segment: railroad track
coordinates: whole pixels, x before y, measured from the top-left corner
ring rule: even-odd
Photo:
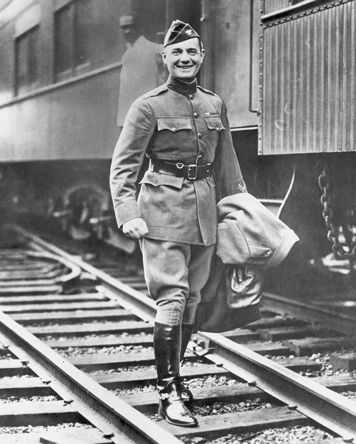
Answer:
[[[226,437],[225,442],[247,441],[255,436],[263,436],[264,430],[279,429],[312,428],[313,437],[330,437],[329,442],[356,442],[356,403],[339,393],[356,392],[356,378],[349,374],[324,376],[322,361],[325,353],[338,352],[328,360],[330,366],[352,366],[352,355],[341,350],[354,351],[354,341],[350,334],[355,331],[355,321],[347,321],[347,332],[332,327],[327,329],[311,323],[313,309],[308,312],[307,321],[303,318],[301,304],[287,307],[274,295],[266,295],[263,310],[263,319],[246,328],[223,335],[202,333],[191,344],[181,374],[195,395],[191,408],[198,418],[199,427],[192,429],[171,426],[157,416],[157,400],[152,342],[152,328],[155,311],[154,303],[143,294],[142,275],[122,276],[120,281],[97,268],[18,228],[15,240],[8,236],[1,249],[0,300],[0,341],[2,345],[0,365],[0,396],[3,401],[0,411],[1,442],[105,443],[139,443],[212,442],[222,436]],[[322,310],[317,319],[322,322]],[[287,435],[285,442],[293,442]]]

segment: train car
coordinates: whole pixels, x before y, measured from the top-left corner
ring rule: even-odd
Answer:
[[[256,71],[252,80],[248,69],[237,70],[241,62],[247,67],[251,65],[249,39],[251,29],[249,1],[233,2],[216,1],[120,0],[2,0],[0,4],[0,54],[2,62],[0,73],[0,120],[1,128],[0,175],[1,205],[4,213],[28,214],[29,212],[56,217],[61,226],[77,239],[86,239],[94,235],[128,251],[134,248],[131,241],[125,240],[115,226],[108,189],[108,175],[110,160],[129,100],[162,82],[164,74],[149,73],[147,66],[151,62],[141,54],[134,56],[143,59],[130,79],[136,80],[136,88],[129,85],[129,79],[123,75],[130,42],[126,42],[120,19],[135,14],[139,36],[159,47],[171,21],[177,18],[190,22],[201,34],[206,45],[207,62],[202,72],[200,81],[205,87],[215,89],[224,97],[229,107],[232,127],[242,134],[236,134],[243,158],[256,157],[253,146],[257,140],[257,115],[248,111],[252,96],[257,101],[256,90],[249,85],[258,79]]]
[[[315,274],[316,268],[324,280],[331,267],[326,265],[333,247],[333,259],[345,259],[353,271],[353,231],[355,195],[352,179],[354,175],[355,125],[354,112],[355,94],[355,0],[322,1],[260,0],[1,0],[0,5],[0,54],[2,62],[0,70],[0,188],[2,213],[18,214],[34,213],[53,218],[73,237],[87,239],[94,236],[131,253],[136,245],[123,237],[115,225],[108,188],[108,174],[111,157],[128,104],[144,91],[138,85],[148,89],[164,80],[166,74],[158,59],[162,39],[173,19],[188,21],[200,34],[204,43],[206,56],[199,78],[200,85],[221,95],[227,105],[234,143],[249,191],[264,202],[283,202],[278,214],[300,235],[305,265],[303,273]],[[125,40],[125,17],[135,16],[138,35],[141,39],[141,53],[129,51],[138,46]],[[285,279],[293,289],[299,288],[293,279]],[[153,51],[150,60],[142,42]],[[125,69],[130,60],[136,68],[132,71]]]
[[[355,80],[356,6],[353,0],[290,2],[286,0],[266,0],[261,3],[260,32],[260,109],[258,154],[272,159],[282,157],[293,169],[293,177],[280,216],[299,234],[305,258],[312,267],[306,267],[286,284],[290,291],[301,292],[313,298],[322,292],[327,298],[354,298],[355,291],[354,262],[356,257],[355,238],[355,188],[352,181],[355,176]]]

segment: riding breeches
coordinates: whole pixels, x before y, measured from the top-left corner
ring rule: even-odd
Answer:
[[[215,250],[215,245],[207,246],[191,245],[167,241],[160,241],[146,238],[142,238],[140,242],[142,252],[146,283],[151,297],[156,301],[157,309],[156,322],[167,325],[194,324],[197,307],[201,299],[201,291],[208,280],[212,258]]]

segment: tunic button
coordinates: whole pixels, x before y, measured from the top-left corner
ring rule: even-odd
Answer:
[[[195,97],[191,94],[189,96],[190,101],[191,100]]]
[[[204,156],[201,154],[200,153],[198,157],[201,158]]]
[[[202,134],[200,133],[198,133],[198,138],[201,139],[202,138]]]
[[[177,130],[176,127],[172,127],[172,131],[175,132]]]
[[[218,132],[220,128],[218,127],[216,127],[216,129]]]
[[[195,119],[196,118],[198,117],[198,113],[196,111],[194,114]]]

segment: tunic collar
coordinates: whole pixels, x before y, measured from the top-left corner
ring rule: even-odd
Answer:
[[[179,93],[186,95],[193,94],[197,91],[197,82],[195,78],[194,81],[190,83],[184,82],[174,77],[170,76],[169,77],[167,81],[167,87],[172,90]]]

